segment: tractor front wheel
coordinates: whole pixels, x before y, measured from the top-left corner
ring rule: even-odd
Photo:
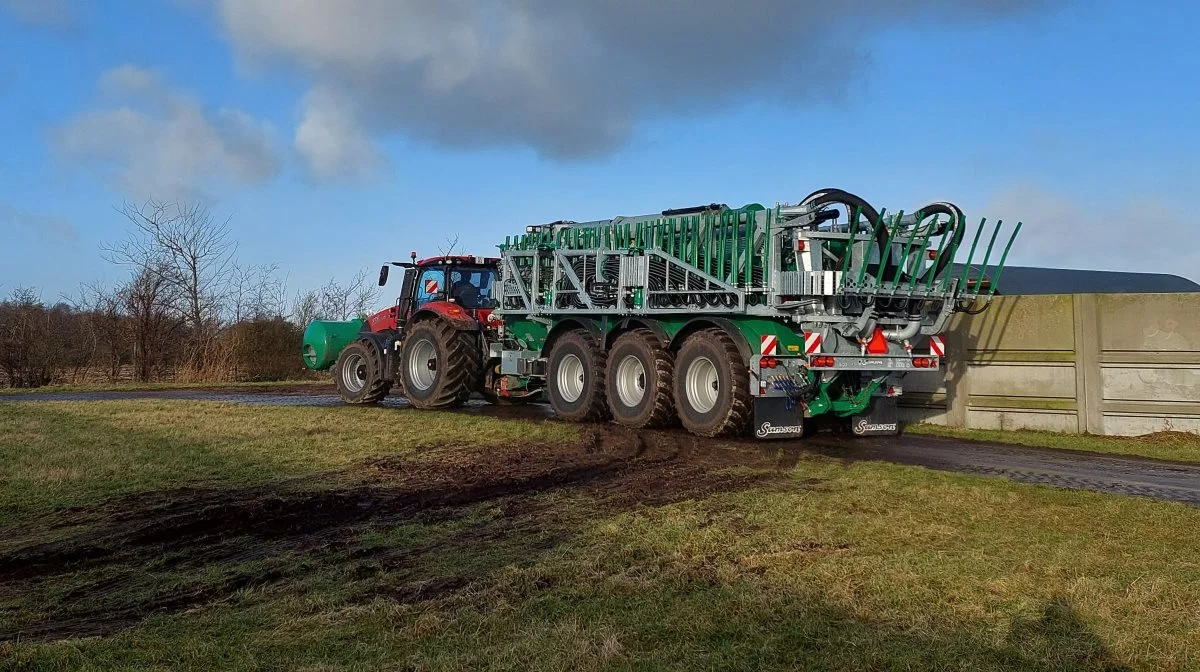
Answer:
[[[409,330],[404,340],[401,358],[400,373],[403,380],[405,396],[412,406],[422,409],[450,408],[461,405],[480,387],[483,370],[482,353],[476,333],[458,330],[441,320],[419,322]]]
[[[365,339],[360,339],[349,344],[343,349],[333,370],[335,384],[343,401],[352,404],[365,404],[376,403],[387,396],[392,386],[391,381],[384,380],[384,364],[382,356],[373,343]]]

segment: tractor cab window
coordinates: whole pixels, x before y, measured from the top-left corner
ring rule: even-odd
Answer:
[[[458,267],[451,270],[450,275],[450,298],[463,307],[467,309],[488,308],[492,307],[493,269],[481,268]]]
[[[446,290],[445,273],[443,268],[425,268],[420,277],[416,289],[416,303],[419,308],[432,301],[443,299]]]

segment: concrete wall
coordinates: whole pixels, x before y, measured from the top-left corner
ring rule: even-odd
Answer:
[[[1112,435],[1137,435],[1166,430],[1200,432],[1200,293],[1181,294],[1094,294],[998,297],[981,316],[957,315],[946,338],[949,361],[944,379],[941,374],[913,374],[905,380],[901,409],[904,419],[975,428],[1006,429],[1025,428]]]

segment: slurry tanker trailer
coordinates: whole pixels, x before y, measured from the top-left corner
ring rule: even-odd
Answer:
[[[391,266],[404,268],[402,289],[397,304],[366,318],[345,322],[316,321],[306,329],[302,355],[309,369],[329,370],[346,403],[375,403],[396,389],[416,409],[438,409],[459,406],[476,394],[496,404],[545,400],[560,419],[573,422],[612,421],[635,428],[681,425],[688,431],[707,438],[752,433],[762,439],[801,437],[820,419],[838,420],[858,434],[897,433],[896,407],[906,373],[944,370],[947,353],[942,336],[953,313],[982,311],[995,291],[1020,223],[1000,240],[1001,226],[981,223],[970,237],[963,212],[952,203],[933,203],[908,214],[879,212],[866,201],[843,190],[823,189],[792,205],[731,207],[715,204],[589,222],[561,221],[532,226],[500,243],[498,257],[443,256],[384,265],[379,284],[386,284]],[[967,247],[966,262],[953,263]]]

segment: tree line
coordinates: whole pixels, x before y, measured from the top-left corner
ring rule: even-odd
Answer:
[[[348,319],[368,312],[378,298],[378,289],[362,272],[345,284],[332,280],[322,287],[292,295],[277,267],[240,264],[229,220],[216,219],[205,205],[194,203],[151,200],[139,205],[125,203],[119,211],[130,224],[128,235],[118,242],[101,246],[103,258],[127,271],[124,279],[114,284],[91,283],[81,287],[76,295],[48,305],[34,288],[18,287],[0,302],[0,385],[23,387],[119,380],[198,382],[262,381],[298,378],[306,374],[298,353],[304,327],[314,319]]]

